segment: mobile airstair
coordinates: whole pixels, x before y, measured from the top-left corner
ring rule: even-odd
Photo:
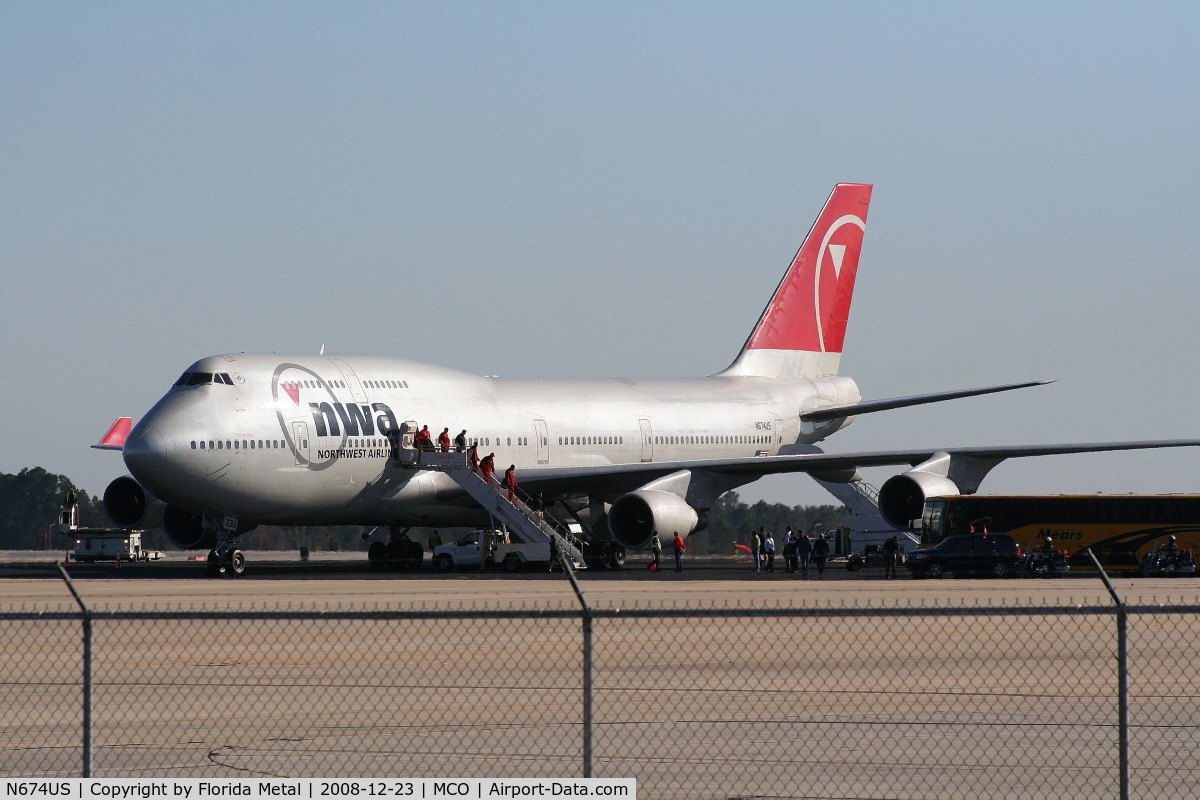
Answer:
[[[503,523],[511,533],[526,543],[549,543],[552,548],[567,555],[577,571],[587,567],[582,551],[582,542],[567,530],[556,527],[550,518],[532,508],[517,495],[510,500],[506,489],[493,479],[489,481],[471,468],[468,453],[401,449],[401,461],[416,468],[439,471],[448,475],[489,513],[495,519]]]

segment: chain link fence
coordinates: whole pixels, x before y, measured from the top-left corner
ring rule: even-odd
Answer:
[[[477,777],[636,777],[640,798],[1103,798],[1129,796],[1144,798],[1200,797],[1200,606],[1127,607],[1127,724],[1123,732],[1117,607],[990,607],[587,609],[404,611],[266,611],[32,612],[0,614],[0,777]],[[1123,735],[1129,752],[1127,772],[1121,768]]]

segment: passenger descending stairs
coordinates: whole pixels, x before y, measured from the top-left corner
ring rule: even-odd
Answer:
[[[577,570],[586,568],[586,562],[581,551],[581,543],[567,532],[557,530],[539,513],[532,509],[517,496],[510,502],[506,490],[499,484],[486,482],[481,475],[470,468],[467,453],[420,451],[415,464],[418,468],[441,471],[447,474],[490,514],[504,523],[522,540],[528,543],[556,543],[559,550],[568,556]]]

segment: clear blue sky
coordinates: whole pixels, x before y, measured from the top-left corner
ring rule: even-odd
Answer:
[[[124,471],[117,454],[88,449],[116,416],[142,414],[193,359],[225,351],[317,351],[404,356],[481,373],[517,376],[708,375],[731,361],[835,181],[876,184],[842,367],[870,398],[1055,377],[1053,386],[865,417],[826,443],[827,450],[1196,437],[1200,168],[1200,12],[1195,4],[641,3],[4,3],[0,5],[0,397],[4,418],[0,471],[38,465],[70,476],[95,493]],[[1200,491],[1200,451],[1074,456],[1007,462],[984,483],[983,492]],[[795,503],[830,499],[805,476],[789,476],[748,486],[741,495]]]

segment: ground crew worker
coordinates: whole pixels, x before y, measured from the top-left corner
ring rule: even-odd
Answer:
[[[515,475],[515,463],[505,471],[503,479],[503,484],[507,489],[507,494],[509,502],[515,502],[515,495],[517,487],[517,481]]]
[[[682,572],[682,555],[686,549],[686,545],[682,536],[677,532],[674,537],[673,541],[673,545],[676,568],[676,572]]]
[[[898,557],[897,557],[900,547],[897,536],[893,535],[884,542],[883,546],[885,573],[885,579],[893,578],[897,577],[896,569]]]
[[[650,569],[656,572],[660,570],[660,561],[662,549],[662,545],[658,532],[654,531],[651,538],[650,543],[653,559]]]
[[[448,433],[448,427],[445,427],[438,438],[439,449],[443,452],[449,452],[451,443],[450,437]]]
[[[454,444],[456,452],[464,452],[467,448],[467,444],[466,429],[464,429],[454,438]]]
[[[439,533],[435,528],[428,538],[428,543],[431,554],[434,552],[435,548],[441,545],[442,541]]]
[[[490,484],[495,470],[494,459],[494,453],[490,453],[479,462],[479,469],[481,476],[486,483]]]

